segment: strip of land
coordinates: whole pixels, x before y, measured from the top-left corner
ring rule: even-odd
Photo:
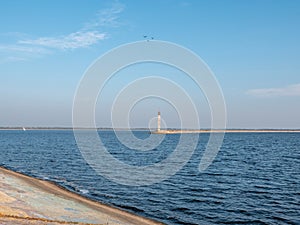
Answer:
[[[150,131],[151,133],[160,134],[165,134],[186,133],[300,133],[300,129],[248,129],[244,128],[240,129],[228,128],[230,129],[199,129],[201,130],[193,129],[177,129],[173,128],[157,130],[150,130],[147,128],[134,128],[130,129],[124,128],[82,128],[62,127],[0,127],[0,130],[21,130],[25,131],[32,130],[93,130],[97,129],[99,131]]]
[[[11,224],[15,225],[20,224],[81,224],[120,224],[124,225],[127,224],[146,225],[163,224],[158,222],[132,214],[128,212],[103,204],[90,200],[74,193],[68,191],[50,182],[37,179],[0,167],[0,224]]]
[[[193,130],[179,130],[173,129],[175,130],[170,129],[168,130],[159,130],[151,131],[151,133],[156,134],[181,134],[200,133],[300,133],[300,130],[298,129],[293,130],[291,129],[227,129],[223,130],[219,129],[215,129],[209,130],[211,129]]]

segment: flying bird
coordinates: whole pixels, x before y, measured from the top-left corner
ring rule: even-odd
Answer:
[[[149,36],[149,39],[147,35],[142,36],[144,37],[144,40],[145,38],[148,42],[151,38],[151,40],[154,40],[154,37],[152,37],[150,38]]]

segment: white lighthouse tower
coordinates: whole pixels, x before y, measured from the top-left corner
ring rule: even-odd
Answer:
[[[159,133],[161,126],[161,117],[160,112],[158,112],[157,123],[157,130]]]

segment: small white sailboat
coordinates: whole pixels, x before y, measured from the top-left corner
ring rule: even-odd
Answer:
[[[22,131],[26,131],[25,127],[21,128],[24,130]]]

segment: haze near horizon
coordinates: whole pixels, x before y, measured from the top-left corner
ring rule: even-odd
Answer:
[[[300,1],[170,1],[78,1],[20,1],[3,1],[0,10],[0,98],[1,106],[0,127],[33,127],[72,127],[72,106],[77,87],[87,68],[99,57],[117,46],[136,41],[159,40],[175,43],[189,49],[199,56],[209,66],[219,83],[224,95],[227,111],[227,128],[264,128],[295,129],[300,128],[300,63],[300,43]],[[209,104],[205,96],[185,73],[175,68],[157,63],[143,63],[129,66],[117,72],[104,89],[96,104],[96,127],[111,127],[111,107],[116,96],[122,88],[137,79],[150,76],[159,76],[173,81],[186,90],[198,109],[201,128],[209,128],[211,118]],[[131,127],[149,127],[149,121],[157,116],[157,112],[161,111],[162,117],[169,127],[180,127],[179,118],[175,109],[169,102],[153,97],[139,102],[131,111],[130,122]],[[184,99],[178,99],[178,104],[185,105]],[[124,116],[121,111],[117,116]],[[142,90],[136,89],[137,94]]]

